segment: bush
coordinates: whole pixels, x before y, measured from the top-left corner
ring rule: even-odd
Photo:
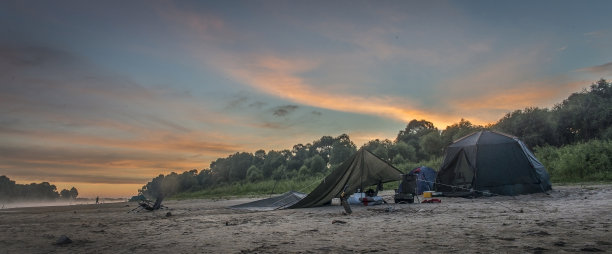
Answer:
[[[299,180],[303,180],[307,178],[311,177],[312,173],[311,171],[307,166],[303,165],[302,165],[299,170],[298,173],[298,178]]]
[[[257,167],[253,165],[249,167],[247,171],[247,180],[251,182],[254,182],[259,181],[263,179],[263,171]]]
[[[404,172],[407,172],[417,167],[424,166],[430,167],[436,171],[439,170],[440,167],[443,161],[443,157],[439,156],[435,157],[433,157],[429,160],[416,162],[407,162],[399,164],[394,164],[394,166]]]
[[[536,156],[545,166],[551,177],[551,181],[556,182],[602,181],[608,181],[612,180],[612,141],[608,140],[592,140],[587,142],[568,145],[558,148],[550,146],[542,147],[537,147],[534,150]]]

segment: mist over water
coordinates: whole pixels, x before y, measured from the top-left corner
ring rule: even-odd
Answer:
[[[8,202],[9,201],[0,201],[0,210],[13,208],[34,207],[61,206],[79,205],[96,204],[95,199],[79,199],[75,200],[41,200],[37,201],[33,200],[22,201],[16,200]],[[110,203],[127,202],[127,199],[123,198],[99,198],[99,204]]]

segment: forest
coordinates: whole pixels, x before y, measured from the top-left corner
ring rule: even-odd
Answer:
[[[478,130],[493,130],[513,135],[525,142],[546,167],[553,182],[610,181],[612,177],[612,83],[602,79],[593,84],[587,89],[572,94],[566,99],[551,108],[530,107],[509,112],[495,123],[484,126],[474,124],[464,119],[441,130],[425,119],[410,121],[404,130],[400,130],[394,140],[372,140],[361,146],[404,171],[423,165],[437,169],[441,164],[445,147],[460,138]],[[186,197],[213,196],[223,193],[240,194],[253,194],[303,188],[308,191],[309,183],[316,182],[334,169],[355,152],[358,148],[345,133],[336,137],[326,136],[307,144],[296,144],[291,149],[266,151],[258,150],[253,153],[239,152],[211,162],[208,168],[200,170],[195,169],[179,173],[162,174],[154,178],[138,191],[143,195],[154,196],[161,192],[168,196]]]
[[[70,190],[64,189],[57,193],[57,187],[47,182],[24,184],[16,184],[15,181],[11,180],[6,176],[2,175],[0,178],[0,201],[33,201],[46,200],[67,199],[76,199],[78,195],[78,191],[74,186]]]

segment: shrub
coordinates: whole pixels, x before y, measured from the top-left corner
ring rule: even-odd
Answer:
[[[247,180],[251,182],[255,182],[263,179],[263,171],[255,166],[253,165],[249,167],[247,171]]]
[[[578,143],[557,148],[552,146],[538,147],[534,150],[536,156],[545,166],[550,175],[553,182],[568,182],[591,181],[607,181],[612,180],[612,141],[608,140],[593,140],[583,143]]]

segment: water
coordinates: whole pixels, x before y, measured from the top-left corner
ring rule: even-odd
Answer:
[[[6,202],[0,201],[0,209],[20,208],[27,207],[35,207],[58,206],[80,205],[91,204],[95,204],[95,199],[78,199],[76,200],[61,200],[47,201],[49,200],[41,201],[16,201]],[[127,202],[127,199],[120,198],[116,198],[108,199],[100,198],[100,204],[106,203],[110,203]]]

